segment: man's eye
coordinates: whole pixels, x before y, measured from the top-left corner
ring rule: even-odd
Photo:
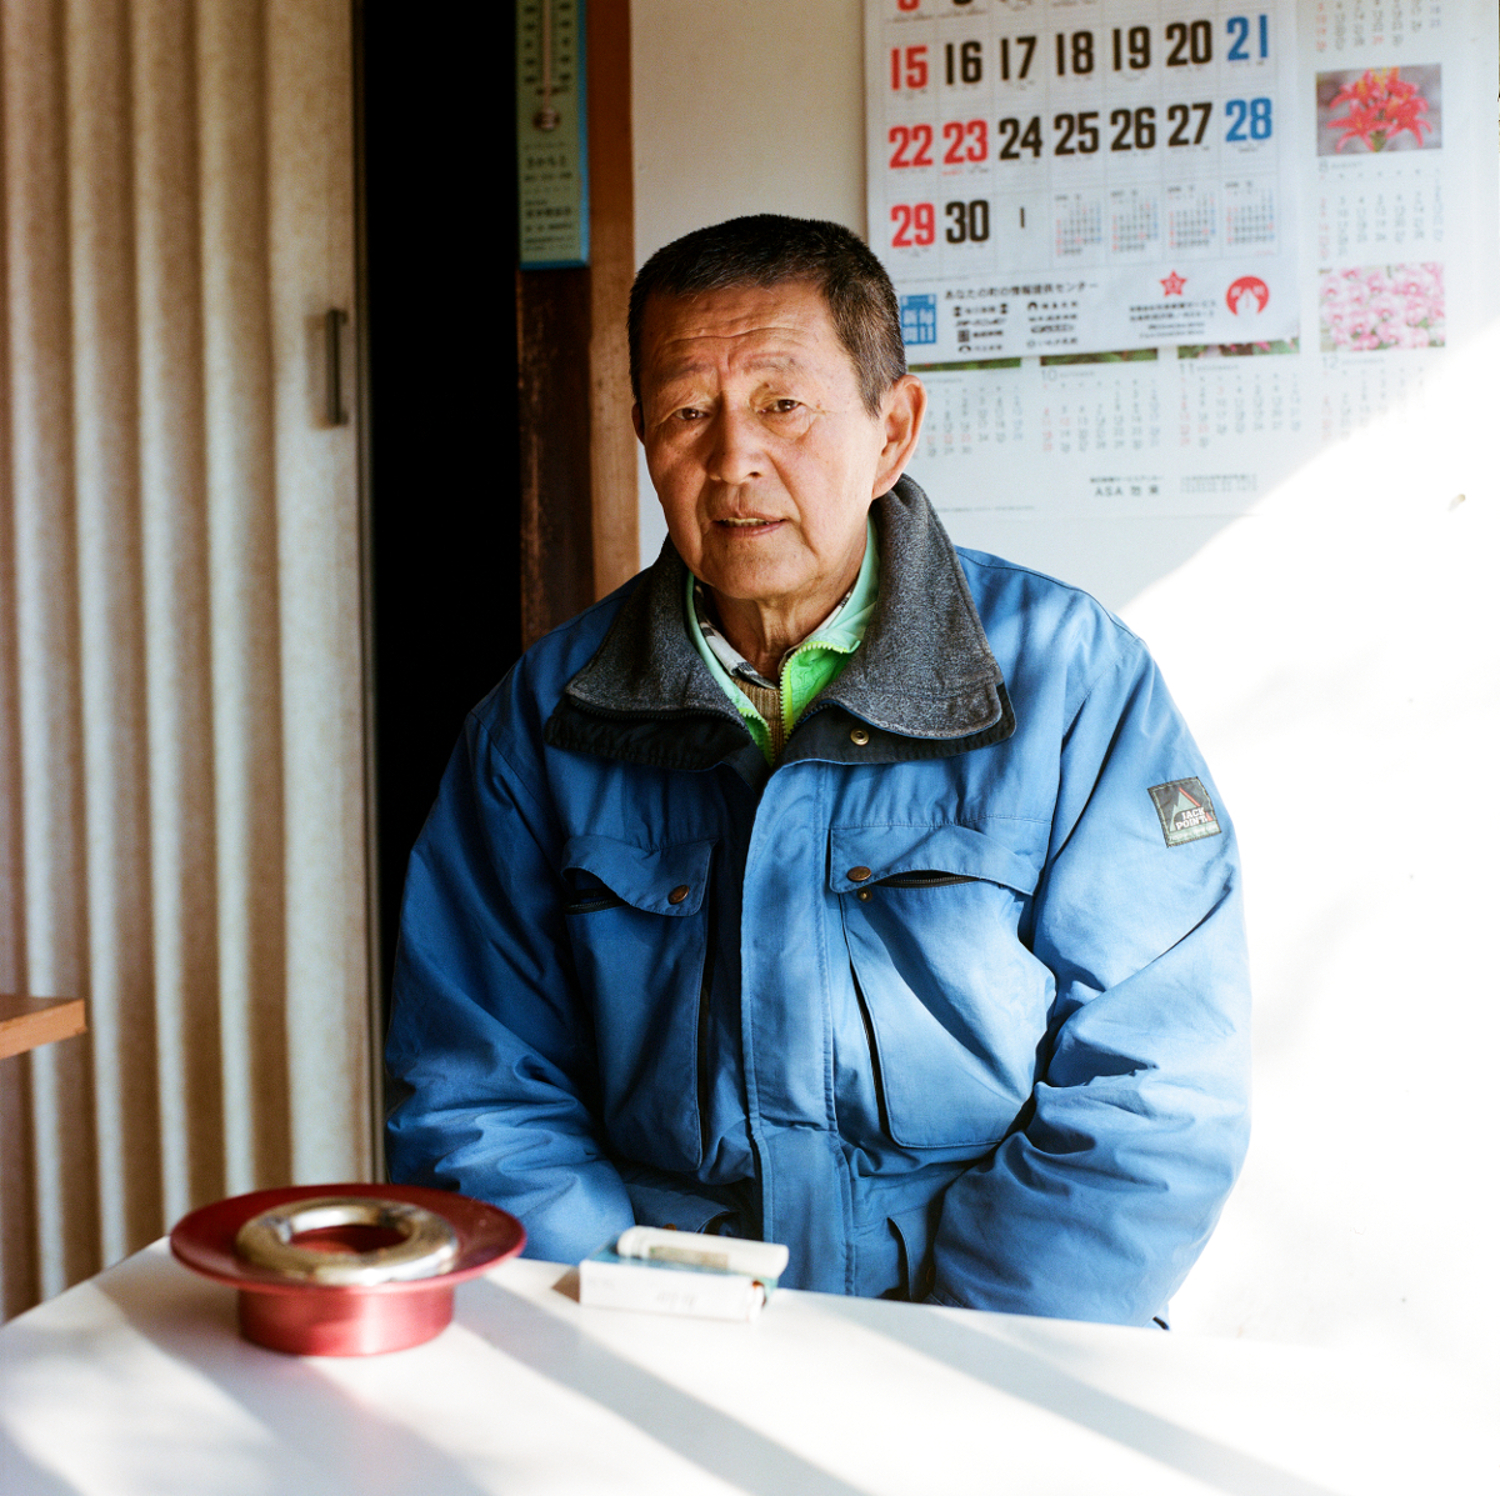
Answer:
[[[770,412],[779,414],[790,413],[801,407],[801,402],[790,397],[783,397],[774,401],[767,407]]]
[[[702,419],[705,414],[700,408],[688,407],[679,410],[674,413],[674,418],[680,421],[694,421]]]

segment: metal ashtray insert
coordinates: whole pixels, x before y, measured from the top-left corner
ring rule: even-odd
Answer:
[[[447,1219],[421,1206],[400,1200],[355,1196],[330,1196],[286,1202],[247,1219],[235,1236],[235,1251],[241,1259],[294,1280],[323,1285],[363,1286],[436,1277],[448,1271],[459,1253],[459,1238]]]

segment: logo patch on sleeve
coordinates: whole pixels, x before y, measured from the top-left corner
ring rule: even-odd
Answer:
[[[1158,816],[1167,845],[1171,847],[1205,837],[1222,834],[1212,802],[1201,781],[1195,776],[1150,787],[1149,792]]]

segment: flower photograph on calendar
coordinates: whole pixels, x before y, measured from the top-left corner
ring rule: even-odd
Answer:
[[[1318,155],[1354,155],[1435,148],[1441,144],[1441,68],[1435,65],[1326,72],[1316,75]]]
[[[1228,344],[1186,344],[1177,346],[1178,360],[1226,357],[1252,357],[1264,355],[1292,355],[1298,353],[1299,339],[1293,338],[1288,340],[1275,340]]]
[[[1430,263],[1368,266],[1320,272],[1319,291],[1321,346],[1323,352],[1354,352],[1441,347],[1445,342],[1445,310],[1443,265]]]

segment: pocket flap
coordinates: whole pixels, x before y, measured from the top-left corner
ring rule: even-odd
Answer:
[[[995,818],[986,822],[986,831],[954,822],[922,826],[910,824],[835,828],[830,832],[830,889],[837,893],[852,892],[891,876],[920,872],[934,872],[999,883],[1029,896],[1034,891],[1044,859],[1048,828],[1040,822]],[[856,880],[850,876],[855,869],[870,871]]]
[[[591,875],[627,904],[641,911],[670,917],[693,916],[700,910],[707,887],[714,841],[706,840],[672,844],[659,847],[643,847],[599,835],[580,835],[569,838],[564,847],[562,872],[578,871]]]

